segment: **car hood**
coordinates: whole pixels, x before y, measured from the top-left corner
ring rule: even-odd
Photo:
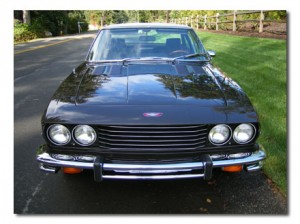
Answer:
[[[126,66],[117,65],[109,66],[99,66],[94,69],[83,77],[82,81],[79,85],[76,97],[76,105],[80,106],[97,105],[165,105],[188,104],[195,104],[199,106],[208,106],[225,105],[226,101],[225,97],[218,85],[214,76],[210,73],[205,71],[202,66],[184,66],[185,69],[180,68],[183,66],[177,66],[166,64],[135,64]]]
[[[86,123],[93,124],[180,124],[240,122],[257,122],[257,116],[249,100],[240,87],[208,63],[198,64],[156,64],[112,65],[92,66],[83,62],[61,85],[54,95],[43,117],[44,122]],[[158,114],[160,116],[147,116],[146,114]]]

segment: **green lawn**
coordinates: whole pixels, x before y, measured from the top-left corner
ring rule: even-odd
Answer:
[[[264,168],[264,172],[268,176],[278,185],[282,192],[286,195],[287,189],[287,144],[286,123],[287,119],[286,114],[287,103],[286,64],[286,41],[282,40],[237,36],[204,32],[200,31],[198,34],[207,50],[215,50],[217,54],[213,60],[213,64],[234,80],[238,82],[250,98],[258,113],[260,118],[261,128],[261,134],[258,141],[266,149],[267,157]]]

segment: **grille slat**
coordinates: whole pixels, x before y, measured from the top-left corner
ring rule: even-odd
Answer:
[[[128,149],[149,149],[153,150],[166,149],[194,149],[203,147],[206,145],[207,137],[207,125],[189,125],[167,126],[118,126],[114,125],[110,126],[103,126],[98,127],[98,139],[100,148],[110,149],[114,150],[119,149],[127,150]]]
[[[129,139],[111,139],[100,137],[99,136],[100,141],[115,142],[125,142],[123,143],[130,142],[137,142],[135,143],[141,142],[146,143],[144,142],[156,143],[154,142],[164,143],[162,142],[169,143],[181,142],[184,140],[180,139],[154,139],[156,140],[150,139],[131,139],[133,138]],[[201,137],[203,138],[195,139],[184,139],[185,142],[199,142],[199,139],[206,139],[206,137]]]
[[[115,128],[119,130],[124,129],[137,129],[135,130],[142,129],[149,129],[155,130],[160,129],[158,130],[165,129],[173,129],[177,130],[188,129],[197,129],[202,126],[203,127],[205,127],[205,125],[200,125],[198,126],[107,126],[107,129],[111,129]]]
[[[181,133],[196,133],[200,130],[184,130],[183,132],[183,130],[179,132],[180,131],[163,131],[158,129],[157,131],[151,130],[147,130],[146,132],[146,130],[142,132],[144,134],[160,134],[171,133],[169,134],[174,133],[172,134]],[[115,130],[104,130],[104,132],[111,133],[120,133],[120,134],[124,133],[141,134],[141,131],[142,130],[121,130],[123,131]],[[206,129],[202,129],[202,131],[206,131]]]
[[[200,138],[206,135],[206,133],[202,133],[198,134],[192,134],[184,135],[180,134],[176,135],[165,135],[159,134],[161,135],[156,135],[152,134],[147,136],[146,138],[149,139],[156,139],[173,138]],[[100,138],[117,139],[122,138],[122,136],[114,134],[109,134],[102,132]],[[123,137],[127,139],[136,139],[145,138],[145,135],[143,134],[139,135],[127,135]]]

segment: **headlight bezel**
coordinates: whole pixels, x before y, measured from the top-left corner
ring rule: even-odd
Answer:
[[[256,126],[251,123],[241,123],[237,125],[234,129],[232,136],[233,141],[238,144],[242,145],[246,144],[250,142],[255,138],[257,131]],[[235,134],[238,127],[242,125],[247,125],[251,126],[253,131],[252,135],[247,141],[243,142],[238,141],[236,138]]]
[[[48,140],[53,144],[59,146],[63,146],[69,144],[72,139],[72,136],[70,131],[69,128],[64,125],[60,124],[53,124],[48,127],[46,132]],[[51,129],[55,127],[56,126],[60,126],[66,129],[69,132],[67,132],[69,136],[67,141],[62,143],[60,143],[54,140],[50,133]]]
[[[211,144],[215,145],[216,146],[221,146],[227,144],[232,138],[232,129],[229,125],[225,124],[219,124],[212,126],[213,127],[209,130],[208,134],[208,138]],[[229,134],[227,138],[224,142],[220,143],[215,143],[217,142],[212,141],[211,137],[211,133],[213,129],[217,127],[218,126],[223,126],[227,128],[229,132]]]
[[[93,127],[89,125],[87,125],[83,124],[85,125],[76,125],[72,130],[72,137],[74,141],[77,144],[81,146],[90,146],[94,144],[97,138],[97,133]],[[79,141],[75,135],[76,129],[80,128],[81,127],[86,127],[91,128],[91,129],[94,133],[94,137],[93,141],[89,142],[91,143],[86,144]]]
[[[207,133],[208,145],[206,146],[210,147],[214,147],[213,146],[217,147],[222,146],[239,146],[237,145],[245,146],[248,144],[253,144],[258,137],[260,133],[260,126],[258,122],[253,122],[255,123],[249,122],[242,122],[240,123],[225,123],[213,124],[209,125],[209,128]],[[218,125],[223,125],[228,126],[231,132],[230,137],[223,143],[214,143],[212,140],[211,142],[210,133],[214,127],[215,128]],[[234,137],[234,132],[238,126],[245,124],[250,125],[253,131],[253,136],[252,134],[251,138],[244,142],[240,142],[235,138]]]

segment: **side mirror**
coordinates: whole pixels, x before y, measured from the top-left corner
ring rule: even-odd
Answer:
[[[215,57],[216,56],[216,52],[212,50],[208,50],[207,52],[211,57]]]

